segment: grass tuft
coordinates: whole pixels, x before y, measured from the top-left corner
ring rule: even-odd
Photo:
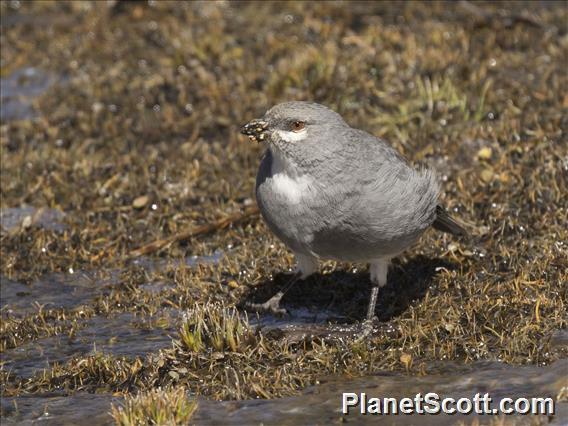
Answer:
[[[256,342],[256,335],[250,327],[246,313],[240,314],[235,307],[226,307],[223,302],[215,304],[201,304],[190,310],[186,314],[179,332],[179,339],[183,348],[191,352],[201,352],[205,350],[241,352]]]
[[[189,399],[185,388],[181,387],[176,388],[159,388],[144,392],[140,392],[134,396],[127,395],[124,402],[120,405],[112,405],[111,412],[113,418],[117,426],[161,425],[166,425],[170,426],[179,425],[187,425],[197,407],[197,402]]]

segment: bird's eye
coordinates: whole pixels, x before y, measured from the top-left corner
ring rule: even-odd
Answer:
[[[294,121],[291,126],[293,132],[298,132],[302,131],[305,127],[305,122],[301,121]]]

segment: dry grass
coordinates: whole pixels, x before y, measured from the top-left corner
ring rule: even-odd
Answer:
[[[221,304],[217,305],[197,306],[189,311],[184,319],[179,333],[179,337],[183,348],[191,352],[200,352],[208,348],[215,351],[223,351],[240,352],[251,345],[255,338],[254,332],[251,329],[246,318],[242,319],[236,308],[226,308]]]
[[[184,388],[163,389],[159,388],[146,392],[139,393],[135,396],[127,396],[124,403],[120,406],[112,405],[112,415],[116,424],[122,426],[153,425],[166,425],[170,426],[179,425],[187,425],[197,407],[197,403],[190,401]]]

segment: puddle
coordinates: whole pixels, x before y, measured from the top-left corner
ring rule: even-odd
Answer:
[[[110,425],[114,424],[110,415],[111,404],[119,399],[109,394],[98,394],[79,393],[69,396],[29,396],[1,399],[2,425],[11,424],[26,425],[38,423],[45,425],[74,425],[82,423],[95,426],[102,425]]]
[[[66,215],[58,209],[43,208],[37,209],[30,206],[17,208],[4,208],[0,210],[0,225],[3,231],[9,232],[21,227],[29,227],[33,226],[59,232],[62,232],[67,228],[63,221]]]
[[[564,329],[560,330],[557,330],[552,333],[550,339],[550,345],[552,349],[561,349],[565,348],[568,349],[568,329]]]
[[[118,283],[118,273],[105,274],[93,272],[79,272],[72,273],[57,273],[49,274],[30,284],[23,284],[9,279],[4,276],[0,277],[0,284],[1,296],[0,311],[4,314],[8,313],[19,316],[27,313],[36,312],[39,304],[45,309],[64,308],[68,309],[87,304],[106,289]]]
[[[41,339],[24,344],[16,348],[7,350],[2,355],[2,368],[6,371],[10,371],[21,378],[27,378],[56,362],[62,364],[72,358],[102,353],[118,356],[142,357],[148,353],[171,346],[172,342],[171,336],[175,336],[178,328],[178,318],[180,317],[176,311],[161,311],[161,316],[149,317],[142,317],[129,313],[124,313],[111,318],[95,317],[89,320],[84,328],[80,328],[74,336],[59,335]]]
[[[308,388],[300,396],[270,400],[253,400],[218,402],[201,400],[192,421],[199,425],[220,424],[229,425],[252,424],[276,425],[319,424],[336,424],[344,421],[356,424],[375,424],[383,419],[387,424],[408,425],[453,425],[461,421],[469,425],[475,416],[441,415],[401,415],[389,417],[385,416],[361,415],[355,409],[346,417],[340,413],[343,392],[365,393],[370,397],[391,397],[396,398],[413,397],[418,393],[436,392],[442,397],[472,397],[478,392],[482,394],[489,393],[495,402],[505,397],[556,397],[562,387],[567,385],[568,360],[562,360],[544,368],[529,366],[515,367],[497,363],[485,363],[475,364],[468,367],[446,366],[447,373],[422,377],[388,374],[371,376],[354,379],[336,378],[325,381],[320,385]],[[555,416],[551,424],[564,425],[568,420],[568,402],[557,404]],[[515,425],[535,424],[533,416],[519,416],[515,418]],[[478,420],[484,424],[490,423],[495,418],[477,416]]]
[[[0,119],[2,122],[10,120],[18,120],[35,118],[37,114],[33,106],[33,101],[47,90],[55,81],[55,77],[36,68],[32,67],[25,67],[14,71],[8,76],[4,78],[0,78]]]
[[[27,25],[33,26],[34,29],[43,29],[54,25],[67,26],[73,24],[73,17],[69,15],[64,15],[51,12],[51,14],[48,9],[40,13],[36,12],[31,13],[20,10],[17,12],[14,11],[20,9],[21,4],[19,0],[14,1],[10,1],[8,6],[11,10],[10,13],[3,12],[0,16],[0,26],[4,29],[16,26]]]
[[[2,369],[7,370],[20,377],[28,377],[56,362],[63,363],[75,356],[82,356],[100,352],[129,357],[141,356],[171,345],[172,341],[171,337],[177,334],[180,316],[179,312],[163,308],[157,316],[136,316],[131,313],[125,313],[109,318],[97,316],[84,321],[73,337],[62,335],[51,336],[26,343],[2,353]],[[62,273],[49,274],[28,285],[0,276],[0,313],[22,318],[25,314],[37,312],[40,306],[44,309],[54,309],[59,308],[72,309],[88,304],[99,295],[120,284],[120,270]],[[183,261],[172,262],[164,260],[142,259],[134,263],[148,270],[156,270],[183,262],[190,267],[203,263],[215,263],[225,254],[219,251],[210,256],[192,256]],[[156,295],[171,288],[172,283],[157,281],[141,284],[139,288],[150,294]]]
[[[440,397],[471,398],[477,393],[489,393],[495,404],[504,398],[556,397],[562,387],[567,385],[568,360],[561,360],[547,367],[523,366],[516,367],[498,363],[480,363],[469,366],[446,365],[446,373],[420,377],[389,373],[353,379],[337,378],[322,381],[320,385],[306,388],[300,396],[270,400],[214,401],[199,398],[198,408],[191,423],[201,425],[259,425],[335,424],[345,422],[357,424],[374,424],[382,420],[388,424],[405,425],[453,425],[458,423],[471,424],[475,418],[482,424],[491,424],[496,421],[495,417],[447,415],[413,415],[383,416],[361,415],[355,409],[346,417],[340,413],[343,392],[365,393],[370,397],[391,397],[395,398],[412,397],[418,393],[437,392]],[[78,393],[70,396],[28,396],[2,399],[3,424],[29,424],[40,421],[44,424],[75,424],[86,422],[91,425],[113,425],[109,414],[111,403],[120,400],[109,394],[93,394]],[[541,418],[542,422],[537,424],[564,425],[568,420],[568,402],[556,402],[556,414],[550,418]],[[509,419],[504,424],[527,425],[536,424],[535,416],[522,416],[508,417],[501,420]]]
[[[64,308],[71,309],[88,303],[101,294],[119,284],[119,270],[110,270],[108,271],[77,271],[66,273],[55,273],[44,276],[30,284],[25,284],[11,280],[4,276],[0,276],[0,313],[5,314],[10,314],[18,316],[37,311],[39,305],[47,309]],[[141,267],[150,272],[163,269],[169,266],[179,267],[183,261],[177,260],[171,260],[144,258],[135,260],[133,264]],[[185,266],[194,267],[200,264],[213,264],[219,262],[224,255],[223,251],[217,251],[209,256],[192,256],[185,259]],[[151,293],[158,293],[168,288],[169,283],[147,283],[142,285],[142,289]]]

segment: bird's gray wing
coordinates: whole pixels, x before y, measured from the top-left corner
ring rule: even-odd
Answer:
[[[323,231],[343,236],[343,240],[355,248],[361,247],[362,254],[376,247],[382,246],[385,252],[397,253],[413,243],[435,219],[439,188],[435,174],[427,170],[417,170],[411,167],[397,151],[385,142],[363,131],[352,129],[348,129],[341,136],[344,141],[341,154],[334,157],[340,159],[334,168],[336,185],[326,190],[330,193],[330,231]]]

